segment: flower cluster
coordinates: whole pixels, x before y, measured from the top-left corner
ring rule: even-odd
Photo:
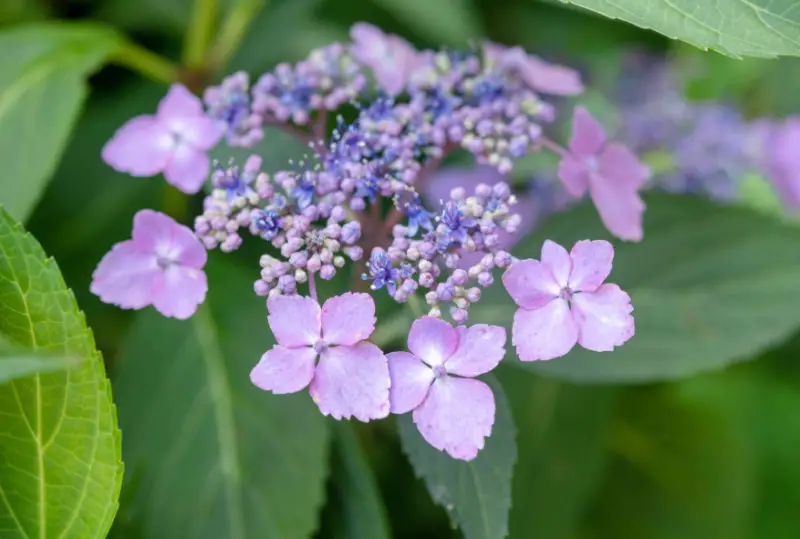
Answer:
[[[491,388],[476,378],[492,370],[505,356],[506,329],[489,325],[466,326],[468,310],[499,277],[519,309],[510,332],[519,357],[523,361],[554,359],[565,354],[577,343],[590,350],[609,351],[633,336],[630,298],[615,285],[603,284],[611,269],[614,248],[607,241],[581,241],[569,252],[548,240],[539,260],[517,260],[508,249],[546,211],[588,191],[608,229],[620,239],[641,240],[643,205],[637,193],[650,173],[628,148],[607,139],[603,129],[585,109],[576,109],[570,143],[566,148],[545,137],[544,127],[556,117],[556,107],[542,95],[579,95],[584,87],[576,71],[549,63],[518,48],[489,44],[463,53],[418,51],[398,36],[390,36],[363,22],[352,28],[352,43],[326,46],[294,65],[281,64],[251,85],[249,76],[239,72],[204,92],[205,105],[179,84],[172,87],[155,116],[136,117],[123,126],[105,147],[103,157],[113,168],[143,177],[163,172],[168,181],[191,195],[209,178],[202,214],[195,218],[193,232],[164,215],[146,209],[136,216],[132,240],[116,245],[96,269],[91,289],[105,301],[134,310],[151,304],[164,315],[187,319],[204,299],[206,250],[236,251],[248,237],[264,240],[254,292],[267,298],[268,321],[277,344],[264,354],[250,375],[255,386],[276,393],[291,393],[307,388],[322,413],[338,419],[375,420],[392,413],[412,413],[421,434],[431,445],[459,459],[474,459],[493,429],[495,406]],[[206,152],[224,137],[229,146],[251,148],[276,127],[307,143],[313,152],[284,171],[264,172],[262,158],[254,153],[243,163],[210,163]],[[374,299],[364,290],[388,294],[395,302],[430,306],[410,327],[407,352],[385,352],[369,339],[377,324]],[[560,159],[557,178],[537,182],[519,197],[504,179],[519,158],[543,150],[556,152]],[[490,181],[470,181],[464,174],[445,190],[431,181],[444,159],[461,150],[496,177]],[[315,279],[329,280],[341,273],[352,275],[352,289],[319,302]],[[330,114],[347,105],[357,108],[350,124],[338,116],[330,127]]]

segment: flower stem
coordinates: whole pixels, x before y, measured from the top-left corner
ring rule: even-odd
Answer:
[[[124,41],[110,60],[114,63],[128,68],[141,74],[146,77],[158,82],[166,84],[171,84],[178,79],[178,67],[169,60],[131,41]]]
[[[260,10],[267,4],[267,0],[238,0],[230,10],[221,24],[220,30],[211,51],[209,64],[215,69],[222,69],[237,50],[249,27]]]
[[[318,303],[318,298],[316,288],[316,284],[315,280],[314,273],[309,271],[308,274],[308,279],[309,293],[311,298]]]
[[[540,141],[540,145],[544,148],[548,149],[552,151],[562,157],[566,157],[570,155],[570,151],[555,142],[548,139],[543,136]]]
[[[191,14],[189,25],[185,35],[183,49],[183,62],[188,69],[199,69],[205,66],[208,52],[219,10],[218,0],[195,0]]]

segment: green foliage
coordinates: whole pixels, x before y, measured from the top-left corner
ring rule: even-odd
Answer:
[[[474,460],[467,462],[456,460],[428,445],[421,436],[413,422],[411,414],[400,416],[397,421],[403,447],[418,477],[424,479],[433,500],[447,510],[453,524],[460,528],[466,539],[502,539],[508,535],[508,513],[511,506],[511,490],[512,472],[518,455],[515,442],[516,430],[509,406],[500,384],[491,376],[486,380],[494,392],[497,412],[491,435],[485,442],[485,446]]]
[[[212,258],[209,268],[209,298],[189,321],[165,320],[152,309],[138,314],[114,377],[115,395],[120,408],[120,425],[126,434],[125,457],[129,474],[125,488],[135,489],[129,511],[137,519],[142,539],[167,537],[301,539],[315,530],[316,514],[323,500],[329,436],[324,419],[306,392],[288,396],[273,396],[252,386],[248,372],[273,344],[266,320],[264,302],[252,294],[250,276],[227,260]]]
[[[0,385],[0,415],[3,419],[0,444],[3,465],[0,472],[0,530],[8,539],[34,537],[101,538],[105,536],[116,512],[122,473],[120,435],[101,356],[95,349],[93,338],[53,259],[48,259],[37,242],[18,225],[4,210],[0,209],[0,332],[13,342],[39,353],[80,358],[82,363],[66,370],[35,374]]]
[[[616,243],[614,268],[608,281],[618,284],[630,294],[635,310],[636,336],[612,353],[600,354],[577,347],[566,356],[552,361],[524,363],[515,360],[511,363],[544,375],[580,382],[632,382],[679,378],[749,359],[758,351],[785,339],[800,325],[800,250],[783,248],[800,242],[798,228],[744,208],[719,206],[698,198],[661,195],[646,198],[647,208],[644,221],[645,239],[640,243]],[[517,247],[515,255],[521,258],[538,258],[543,239],[549,238],[569,248],[579,239],[609,237],[601,225],[594,207],[584,204],[554,217]],[[504,290],[499,287],[486,294],[474,311],[474,319],[510,325],[514,308]]]
[[[480,21],[477,17],[471,0],[440,0],[432,2],[428,0],[372,0],[377,4],[389,12],[395,17],[426,37],[439,44],[462,47],[465,43],[483,36],[484,32]]]
[[[58,163],[86,95],[86,77],[100,66],[119,44],[119,36],[113,31],[100,25],[78,24],[73,25],[42,23],[16,27],[0,32],[0,145],[0,160],[3,164],[6,180],[0,183],[0,197],[9,213],[19,220],[24,220],[38,200],[46,184]]]
[[[0,337],[0,384],[16,379],[39,373],[48,373],[65,369],[78,364],[75,358],[50,353],[15,345]]]
[[[705,50],[710,48],[734,57],[749,56],[761,57],[790,56],[800,56],[800,15],[795,8],[795,0],[566,0],[562,2],[577,5],[611,18],[623,20],[644,28],[652,29],[674,39],[680,39]]]

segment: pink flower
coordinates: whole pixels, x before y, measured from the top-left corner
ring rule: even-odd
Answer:
[[[785,206],[790,210],[800,209],[800,116],[789,117],[784,123],[772,127],[765,136],[764,159],[769,178],[780,195]]]
[[[434,447],[457,459],[472,460],[484,446],[484,439],[491,434],[495,413],[494,395],[488,385],[473,378],[495,368],[504,356],[506,336],[504,328],[480,324],[468,328],[461,326],[455,328],[437,318],[427,316],[414,321],[409,334],[408,343],[410,352],[396,352],[387,354],[392,383],[390,391],[391,411],[399,415],[413,410],[413,419],[424,439]]]
[[[541,262],[530,259],[517,262],[502,276],[503,284],[519,308],[515,313],[512,331],[512,340],[522,361],[547,360],[566,355],[576,343],[592,351],[610,351],[626,342],[634,333],[634,319],[630,314],[633,310],[629,296],[615,284],[602,284],[611,271],[614,253],[612,245],[605,241],[578,241],[569,253],[561,246],[547,239],[542,247]]]
[[[573,119],[573,131],[569,146],[570,154],[563,157],[559,165],[558,175],[572,195],[578,197],[583,196],[587,189],[605,225],[612,234],[624,240],[639,241],[643,238],[642,217],[645,206],[640,197],[638,191],[650,175],[649,171],[627,147],[618,143],[608,143],[603,128],[584,107],[576,107]]]
[[[140,309],[152,304],[164,316],[185,319],[190,317],[204,300],[207,292],[207,281],[203,268],[207,260],[206,249],[190,229],[177,223],[166,215],[150,210],[141,210],[134,217],[132,239],[117,244],[103,258],[94,272],[90,290],[104,302],[116,305],[125,309]]]
[[[133,118],[124,124],[105,145],[102,151],[103,160],[116,170],[138,177],[148,177],[163,172],[167,182],[188,194],[198,193],[209,172],[210,163],[206,152],[216,145],[224,133],[224,126],[204,115],[201,101],[180,84],[173,84],[167,94],[160,102],[156,115],[143,115]]]
[[[410,74],[418,63],[417,52],[412,45],[398,36],[384,33],[378,28],[367,23],[355,23],[351,28],[350,35],[354,43],[351,48],[352,54],[361,62],[371,69],[377,81],[389,95],[396,95],[402,92]]]
[[[308,386],[312,398],[324,415],[330,415],[337,419],[355,417],[362,421],[386,417],[389,412],[389,390],[390,382],[387,360],[382,351],[372,343],[365,341],[374,331],[375,307],[372,297],[364,293],[347,293],[327,300],[321,310],[316,301],[309,297],[277,295],[268,300],[269,324],[278,344],[264,354],[251,373],[251,381],[260,388],[278,394],[294,393]]]
[[[496,63],[505,68],[515,70],[521,77],[527,86],[533,90],[544,93],[558,95],[577,95],[582,93],[584,89],[578,72],[568,67],[549,63],[537,56],[527,54],[523,48],[519,47],[508,48],[494,43],[485,43],[484,52],[488,63]]]

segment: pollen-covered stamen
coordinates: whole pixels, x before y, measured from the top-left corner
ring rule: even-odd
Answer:
[[[444,365],[437,365],[433,367],[433,373],[436,379],[440,379],[446,377],[447,375],[447,371]]]
[[[323,354],[328,348],[328,344],[323,340],[325,339],[320,338],[314,343],[313,347],[315,351],[319,354]]]
[[[561,289],[559,296],[560,298],[566,301],[570,301],[575,293],[569,286],[566,286]]]

